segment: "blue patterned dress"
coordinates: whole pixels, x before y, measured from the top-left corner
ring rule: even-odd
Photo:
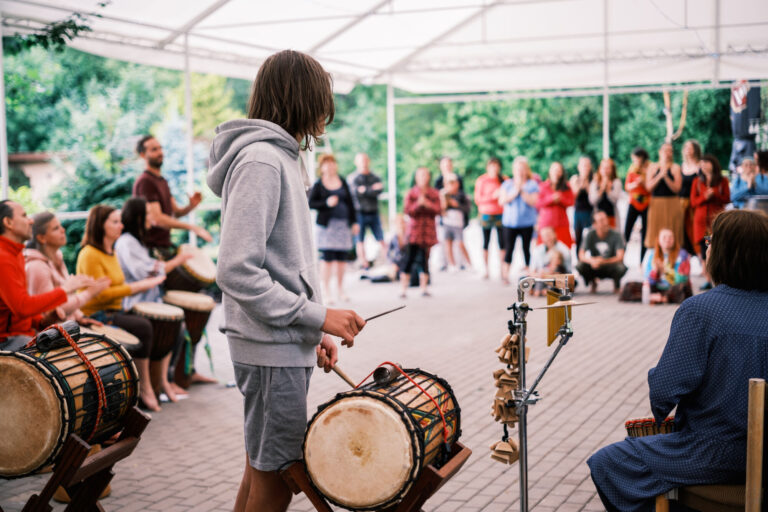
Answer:
[[[657,365],[648,374],[651,407],[656,421],[661,421],[677,406],[675,417],[676,432],[648,437],[629,438],[601,449],[588,460],[592,478],[608,511],[653,511],[653,498],[674,488],[688,485],[743,482],[745,477],[748,388],[749,378],[768,378],[768,293],[742,290],[720,285],[708,292],[686,299],[675,314],[667,344]]]

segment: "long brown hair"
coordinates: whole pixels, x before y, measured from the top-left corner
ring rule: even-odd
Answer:
[[[261,66],[254,81],[248,105],[248,118],[265,120],[279,125],[291,135],[303,141],[302,149],[307,149],[320,138],[324,131],[325,126],[333,121],[335,112],[331,75],[323,69],[319,62],[304,53],[291,50],[285,50],[269,56]]]
[[[104,244],[105,230],[104,226],[109,215],[117,209],[108,205],[96,205],[90,209],[87,219],[85,230],[81,245],[83,247],[90,245],[100,250],[104,251]]]
[[[664,253],[659,241],[659,236],[657,236],[654,248],[654,266],[662,268],[664,267]],[[663,228],[659,233],[659,234],[663,231],[668,231],[672,232],[675,241],[673,246],[669,253],[669,260],[673,266],[674,266],[680,251],[680,243],[674,235],[673,231],[667,228]]]
[[[604,158],[600,163],[600,168],[605,163],[610,164],[611,173],[610,178],[610,183],[617,179],[617,174],[615,162],[610,158]],[[597,181],[598,186],[602,185],[603,176],[598,167],[598,171],[595,174],[595,178]]]
[[[42,250],[42,245],[37,237],[40,235],[44,235],[47,231],[49,223],[56,217],[52,212],[42,212],[33,216],[32,236],[30,240],[26,243],[26,247],[31,249]]]
[[[707,178],[703,172],[700,176],[700,178],[706,186],[717,187],[720,183],[723,178],[722,173],[722,169],[718,159],[714,155],[706,154],[701,157],[701,161],[705,161],[709,163],[712,167],[712,175],[709,184]]]

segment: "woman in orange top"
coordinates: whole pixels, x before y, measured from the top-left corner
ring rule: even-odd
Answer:
[[[645,187],[645,177],[647,168],[649,164],[649,154],[644,148],[638,147],[633,150],[631,157],[632,163],[629,169],[625,181],[625,189],[629,196],[629,204],[624,232],[626,242],[628,243],[635,224],[639,217],[641,220],[641,249],[640,262],[644,260],[646,248],[643,242],[645,240],[647,228],[647,212],[650,198],[650,194]]]
[[[700,163],[702,174],[692,184],[690,204],[694,211],[693,218],[693,242],[700,259],[704,265],[708,246],[705,241],[705,236],[710,233],[713,220],[716,215],[724,210],[726,205],[730,202],[730,193],[728,180],[723,178],[721,169],[718,159],[712,155],[708,154],[702,157]],[[706,290],[712,287],[707,275],[708,280],[700,289]],[[706,276],[706,264],[704,266]]]
[[[506,178],[501,175],[501,161],[495,157],[490,157],[486,165],[486,173],[477,178],[474,189],[474,199],[480,218],[483,236],[483,255],[485,266],[484,278],[488,278],[488,252],[492,230],[496,230],[497,243],[499,247],[499,252],[502,262],[504,256],[502,230],[502,218],[503,208],[499,203],[501,185]]]

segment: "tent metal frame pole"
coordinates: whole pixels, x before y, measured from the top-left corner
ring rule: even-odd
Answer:
[[[389,227],[393,228],[397,212],[397,187],[396,164],[396,134],[394,89],[391,83],[387,83],[387,101],[386,105],[387,127],[387,167],[388,189],[388,207]]]
[[[609,50],[608,27],[609,23],[608,18],[608,0],[603,0],[603,47],[604,51],[603,74],[603,85],[602,106],[602,159],[610,158],[610,106],[609,83]]]
[[[9,195],[9,168],[7,142],[6,107],[5,97],[4,78],[3,55],[2,48],[0,45],[0,99],[3,103],[0,106],[0,171],[2,183],[2,193],[0,199],[7,199]],[[2,13],[0,13],[0,42],[2,39]]]
[[[712,83],[718,83],[720,79],[720,60],[721,56],[720,39],[721,31],[720,27],[721,19],[721,0],[714,0],[715,2],[714,8],[715,22],[714,36],[713,69],[713,78]]]
[[[194,193],[195,187],[194,152],[193,146],[194,138],[192,112],[192,98],[189,57],[189,32],[184,32],[184,73],[185,95],[185,109],[184,107],[186,130],[186,155],[185,162],[186,166],[187,190],[188,194]],[[189,241],[191,245],[196,246],[196,234],[190,230],[189,235]],[[195,214],[193,209],[188,215],[188,219],[191,224],[195,224]]]

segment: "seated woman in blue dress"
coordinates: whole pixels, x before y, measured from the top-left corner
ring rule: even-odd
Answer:
[[[608,511],[651,511],[654,506],[654,497],[675,488],[691,485],[745,482],[748,385],[749,378],[768,378],[768,250],[768,216],[761,212],[733,210],[719,214],[713,222],[711,241],[706,264],[716,288],[683,301],[673,319],[668,340],[657,366],[649,371],[650,404],[656,421],[660,422],[676,407],[674,433],[632,438],[602,448],[587,461],[601,500]]]

